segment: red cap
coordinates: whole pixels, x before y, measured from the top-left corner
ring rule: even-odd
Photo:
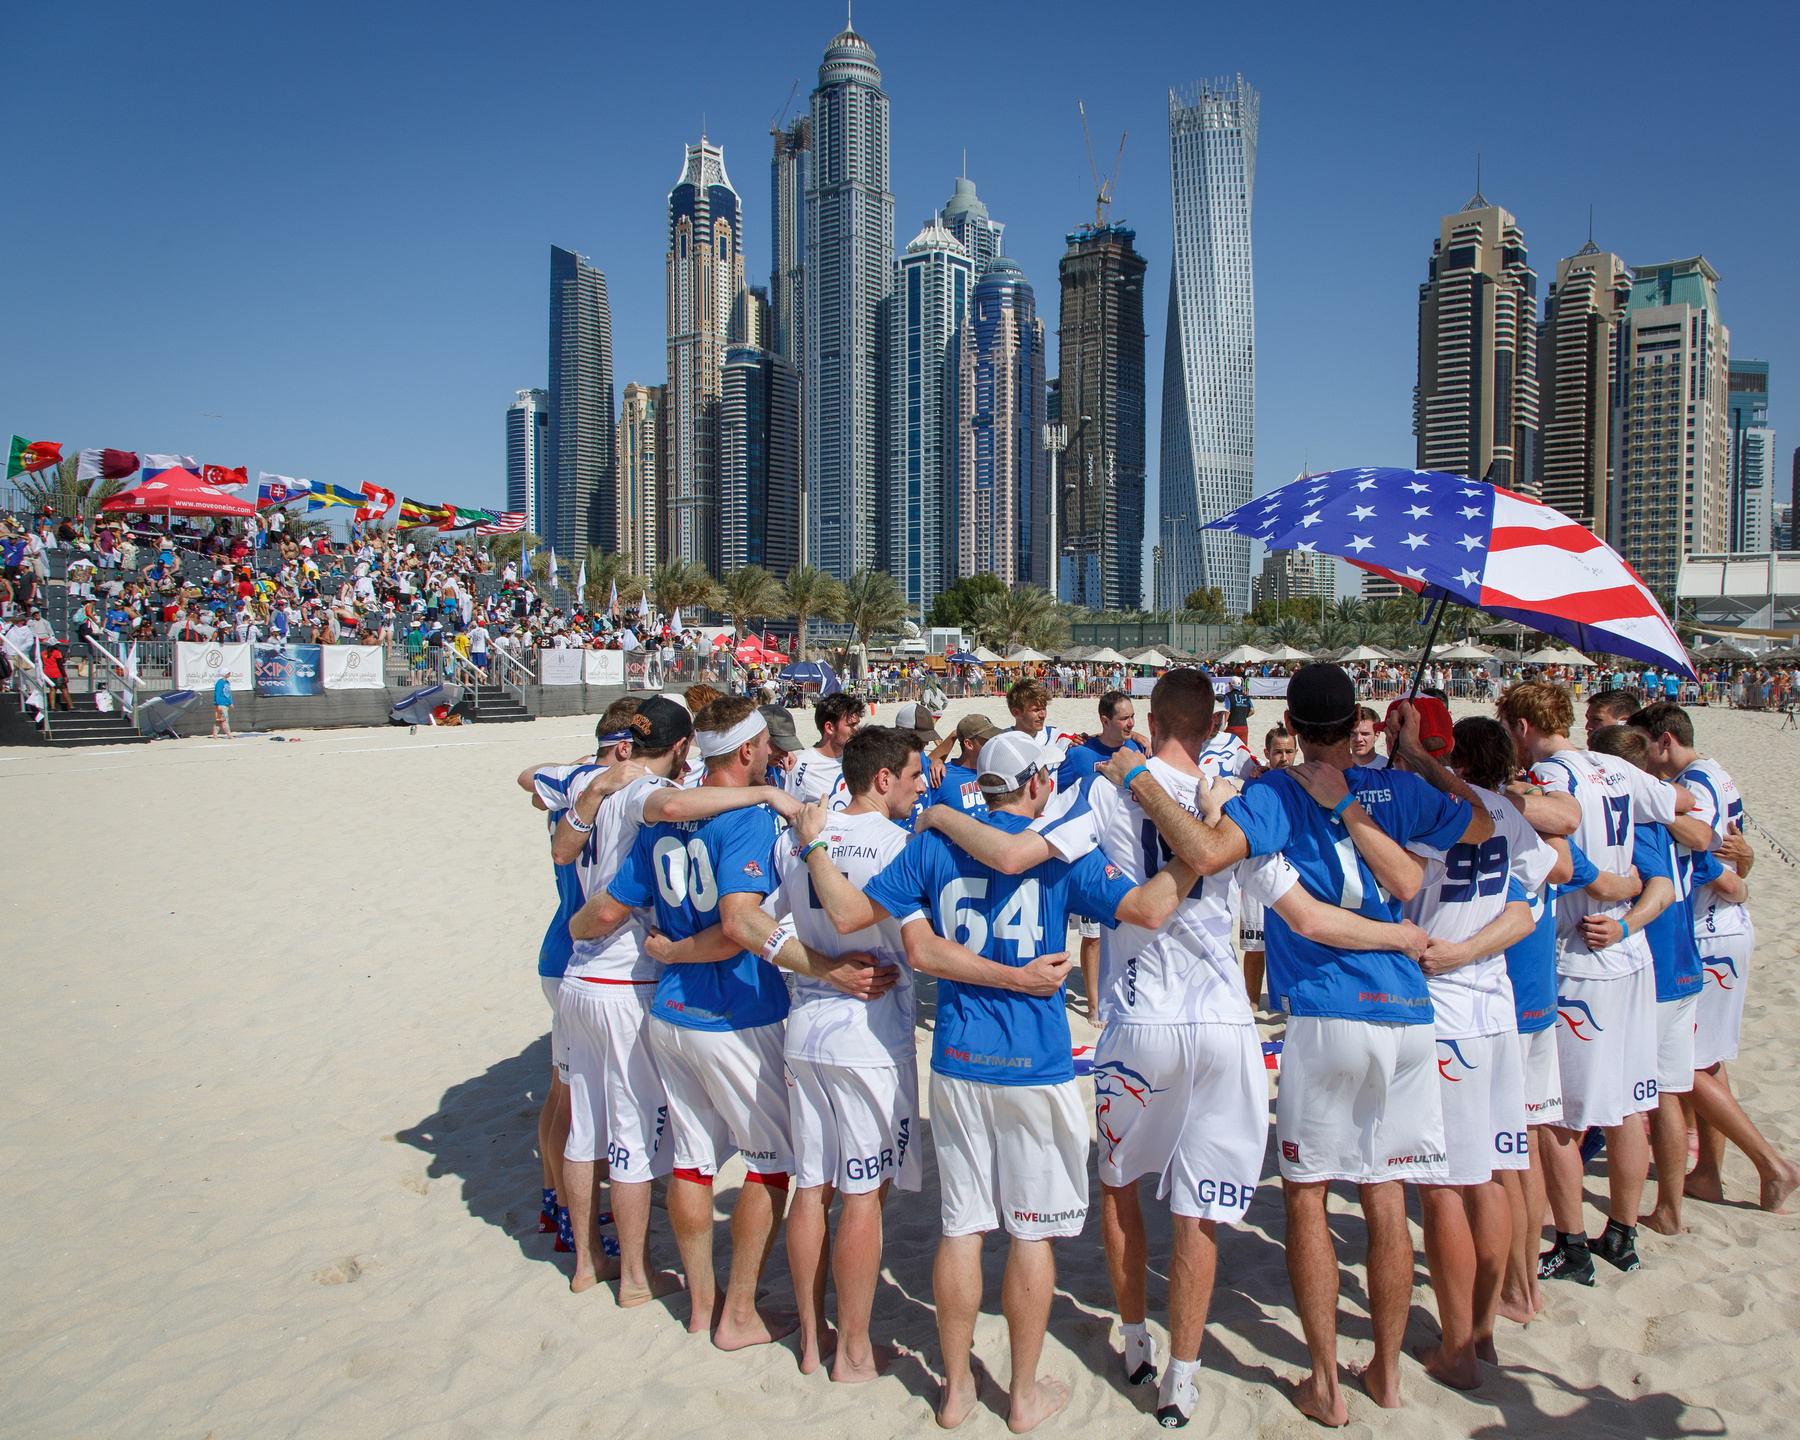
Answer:
[[[1422,695],[1413,698],[1411,702],[1418,717],[1420,737],[1424,750],[1440,759],[1453,751],[1454,745],[1452,716],[1446,703],[1434,697]],[[1402,700],[1396,700],[1388,706],[1387,717],[1393,718]]]

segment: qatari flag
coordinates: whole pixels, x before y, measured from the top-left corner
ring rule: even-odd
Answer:
[[[136,453],[113,449],[84,449],[79,452],[77,481],[96,479],[123,479],[139,469],[139,458]]]

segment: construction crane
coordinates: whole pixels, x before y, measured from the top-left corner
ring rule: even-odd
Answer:
[[[771,120],[770,135],[778,135],[783,133],[782,125],[796,95],[800,79],[796,78],[781,112],[779,116]]]
[[[1084,135],[1096,192],[1096,208],[1095,229],[1104,228],[1106,221],[1106,212],[1112,202],[1114,189],[1128,131],[1122,131],[1118,154],[1113,173],[1103,185],[1099,180],[1083,104],[1078,100],[1078,110],[1081,115]]]

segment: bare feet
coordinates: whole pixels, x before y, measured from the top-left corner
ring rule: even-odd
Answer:
[[[1716,1173],[1703,1174],[1696,1170],[1686,1176],[1684,1182],[1684,1196],[1715,1204],[1721,1204],[1725,1202],[1720,1176]]]
[[[621,1278],[618,1296],[619,1308],[635,1308],[648,1303],[654,1299],[676,1293],[683,1288],[683,1282],[679,1276],[669,1272],[657,1272],[651,1276],[648,1286],[627,1285]]]
[[[1026,1434],[1061,1409],[1069,1400],[1069,1391],[1062,1382],[1053,1377],[1040,1377],[1024,1395],[1013,1395],[1010,1402],[1007,1424],[1013,1434]]]
[[[797,1317],[772,1320],[759,1311],[753,1311],[750,1320],[742,1322],[729,1322],[722,1316],[712,1335],[714,1346],[724,1351],[733,1351],[774,1342],[793,1332],[799,1326]]]
[[[836,1332],[827,1326],[817,1337],[810,1340],[803,1336],[799,1356],[800,1373],[809,1375],[821,1368],[823,1356],[833,1354],[839,1347]]]
[[[690,1317],[687,1323],[688,1334],[710,1333],[719,1323],[723,1312],[723,1294],[715,1290],[708,1300],[690,1288]]]
[[[1479,1361],[1489,1364],[1498,1365],[1497,1352],[1491,1335],[1475,1340],[1475,1349],[1476,1357]]]
[[[1393,1363],[1381,1368],[1374,1359],[1367,1366],[1351,1367],[1366,1392],[1382,1408],[1398,1408],[1402,1403],[1399,1391],[1398,1364]]]
[[[1639,1216],[1639,1224],[1665,1236],[1680,1234],[1682,1229],[1678,1213],[1671,1207],[1666,1207],[1659,1203],[1650,1214]]]
[[[885,1345],[872,1345],[868,1354],[860,1360],[852,1360],[847,1348],[840,1342],[832,1363],[831,1379],[837,1383],[858,1384],[873,1381],[884,1373],[893,1353],[892,1348]]]
[[[571,1293],[579,1294],[593,1288],[603,1281],[611,1281],[619,1276],[619,1261],[609,1259],[595,1270],[583,1273],[578,1267],[570,1282]]]
[[[953,1429],[961,1425],[978,1402],[980,1367],[971,1360],[969,1375],[957,1383],[946,1382],[942,1389],[939,1406],[935,1418],[940,1428]]]
[[[1783,1203],[1800,1183],[1800,1165],[1778,1157],[1777,1162],[1778,1168],[1774,1177],[1764,1177],[1761,1183],[1759,1205],[1762,1210],[1773,1213],[1786,1213],[1783,1209]]]
[[[1496,1315],[1525,1326],[1536,1318],[1536,1311],[1527,1297],[1521,1297],[1503,1291],[1496,1306]]]
[[[1416,1346],[1413,1350],[1414,1356],[1434,1379],[1450,1387],[1466,1391],[1479,1388],[1482,1378],[1479,1365],[1472,1356],[1460,1363],[1455,1362],[1444,1351],[1441,1345],[1433,1346]]]
[[[1338,1387],[1334,1383],[1330,1388],[1330,1394],[1326,1395],[1314,1376],[1310,1375],[1299,1383],[1291,1397],[1296,1408],[1319,1424],[1334,1428],[1344,1426],[1348,1419],[1347,1406]]]

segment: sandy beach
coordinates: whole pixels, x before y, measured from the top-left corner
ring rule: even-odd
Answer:
[[[620,1312],[607,1287],[571,1296],[568,1263],[538,1231],[535,1121],[549,1070],[548,1015],[533,968],[554,900],[544,823],[512,781],[525,765],[571,759],[592,747],[593,717],[437,731],[349,730],[113,749],[0,751],[6,934],[0,1049],[6,1104],[0,1116],[0,1385],[8,1436],[717,1436],[932,1434],[938,1351],[929,1280],[939,1212],[930,1147],[922,1193],[892,1199],[873,1334],[899,1351],[885,1378],[862,1388],[797,1373],[792,1341],[730,1356],[685,1333],[686,1299]],[[1757,1212],[1755,1171],[1731,1152],[1726,1206],[1688,1202],[1682,1237],[1640,1233],[1641,1272],[1602,1271],[1594,1290],[1549,1282],[1550,1309],[1528,1329],[1500,1321],[1500,1364],[1472,1395],[1443,1389],[1405,1360],[1405,1409],[1385,1413],[1349,1386],[1350,1434],[1388,1437],[1793,1435],[1800,1343],[1800,1217]],[[1286,1397],[1307,1362],[1283,1261],[1281,1202],[1272,1155],[1245,1227],[1222,1236],[1195,1435],[1297,1436],[1313,1432]],[[1750,1115],[1789,1156],[1800,1156],[1800,995],[1790,972],[1800,928],[1800,876],[1754,831],[1757,946],[1735,1087]],[[1058,1246],[1059,1283],[1044,1363],[1074,1394],[1043,1435],[1150,1435],[1155,1390],[1124,1387],[1100,1242],[1097,1190],[1086,1234]],[[1735,774],[1752,815],[1800,859],[1800,734],[1779,732],[1780,716],[1696,710],[1697,744]],[[977,1353],[991,1376],[964,1434],[1002,1436],[1007,1353],[998,1295],[1003,1241],[990,1236]],[[1332,1199],[1345,1277],[1344,1363],[1366,1359],[1361,1218],[1347,1192]],[[1436,1339],[1438,1325],[1420,1254],[1407,1345]],[[781,1245],[766,1277],[772,1308],[792,1311]],[[1053,723],[1091,729],[1093,701],[1057,701]],[[1167,1255],[1167,1212],[1150,1200],[1153,1272]],[[1604,1172],[1588,1175],[1590,1229],[1603,1224]],[[652,1255],[674,1266],[666,1216],[657,1212]],[[1151,1320],[1166,1354],[1161,1280],[1152,1274]],[[743,1173],[735,1161],[717,1187],[726,1214]],[[1250,727],[1253,748],[1280,708],[1262,701]],[[949,719],[977,707],[1008,723],[998,699],[953,705]],[[1094,1039],[1073,1004],[1076,1043]]]

